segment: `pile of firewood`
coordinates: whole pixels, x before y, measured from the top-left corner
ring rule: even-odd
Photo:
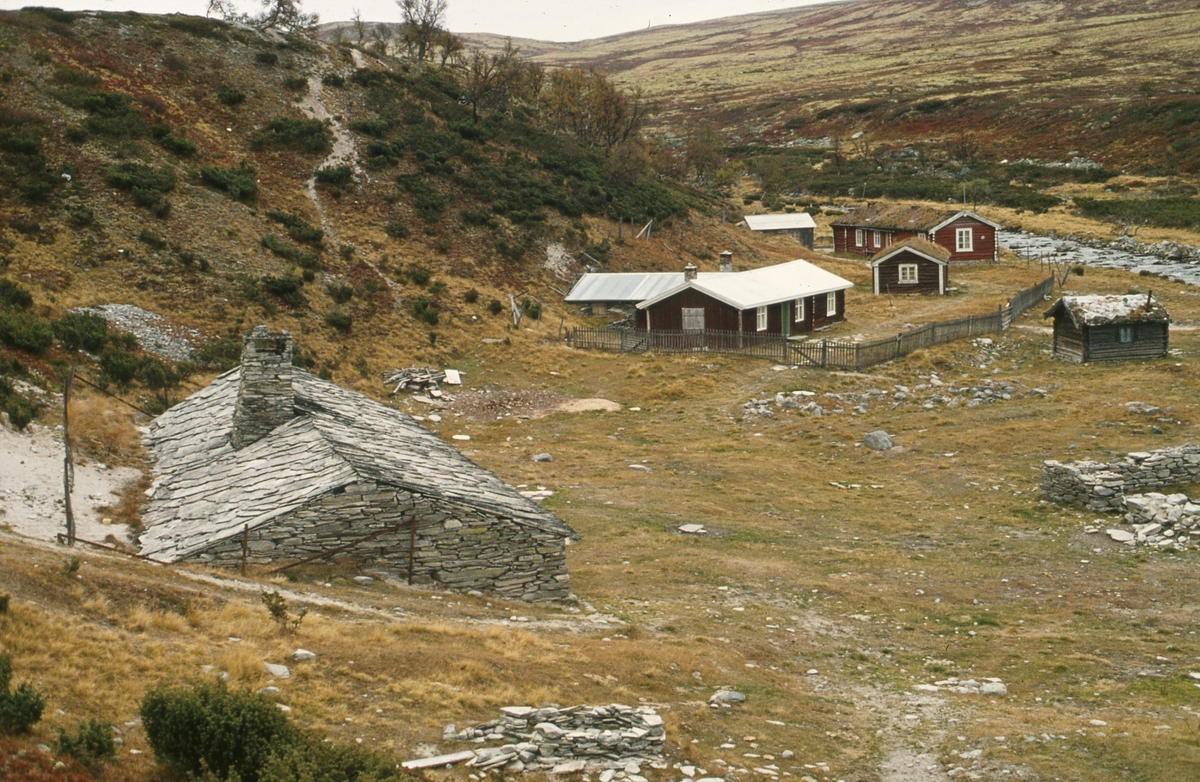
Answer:
[[[411,367],[406,369],[398,369],[384,374],[384,382],[393,387],[392,394],[397,394],[404,390],[410,390],[416,392],[424,392],[435,399],[443,396],[438,384],[445,382],[452,385],[459,385],[461,382],[458,371],[452,370],[439,371],[426,367]]]

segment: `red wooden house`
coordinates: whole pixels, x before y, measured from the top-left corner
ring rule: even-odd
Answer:
[[[922,207],[869,204],[831,221],[834,237],[834,252],[855,253],[870,256],[907,239],[917,237],[941,246],[950,252],[949,262],[984,261],[998,261],[998,246],[996,233],[1001,226],[968,210],[952,211]]]
[[[874,294],[934,293],[944,296],[948,282],[948,263],[951,253],[941,246],[920,238],[913,237],[893,245],[877,253],[871,260]]]
[[[642,330],[703,332],[718,331],[787,336],[814,330],[845,319],[845,291],[854,284],[803,259],[790,262],[736,273],[699,274],[691,264],[685,270],[683,282],[637,304],[637,327]]]

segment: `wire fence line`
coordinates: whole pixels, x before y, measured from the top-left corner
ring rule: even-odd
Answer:
[[[565,342],[575,348],[606,350],[624,353],[693,353],[698,352],[759,357],[803,366],[856,371],[897,358],[917,350],[957,340],[1002,332],[1020,315],[1053,291],[1056,278],[1052,275],[1036,285],[1019,292],[994,312],[925,324],[890,338],[864,342],[821,339],[803,341],[779,335],[708,330],[698,331],[641,330],[609,328],[574,328],[565,334]]]

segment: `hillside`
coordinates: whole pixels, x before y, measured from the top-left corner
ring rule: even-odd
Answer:
[[[991,160],[1027,158],[1065,162],[1078,154],[1116,169],[1165,172],[1179,167],[1195,173],[1200,147],[1200,104],[1195,95],[1200,77],[1200,10],[1189,0],[1047,2],[1008,0],[853,0],[646,30],[571,44],[516,41],[531,58],[543,64],[594,67],[642,88],[662,105],[661,126],[683,133],[703,119],[713,120],[728,142],[780,145],[865,131],[873,141],[904,143],[969,133],[981,146],[981,156]],[[498,37],[467,35],[469,45],[500,46]]]

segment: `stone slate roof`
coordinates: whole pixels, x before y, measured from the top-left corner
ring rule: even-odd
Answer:
[[[885,248],[871,257],[871,265],[876,266],[883,261],[903,250],[910,250],[940,264],[946,264],[951,256],[950,251],[940,245],[918,237],[910,237],[910,238]]]
[[[408,415],[298,369],[292,369],[296,416],[253,444],[235,451],[229,443],[240,379],[240,367],[226,373],[152,422],[146,440],[155,463],[155,483],[143,518],[146,528],[141,537],[142,554],[157,559],[174,562],[241,533],[244,524],[256,529],[337,488],[365,479],[513,519],[517,522],[575,539],[579,536],[554,515],[524,497],[415,422]]]
[[[1170,323],[1170,317],[1162,304],[1148,295],[1135,294],[1131,295],[1097,295],[1063,296],[1044,313],[1044,317],[1051,317],[1065,311],[1076,327],[1153,322]]]

